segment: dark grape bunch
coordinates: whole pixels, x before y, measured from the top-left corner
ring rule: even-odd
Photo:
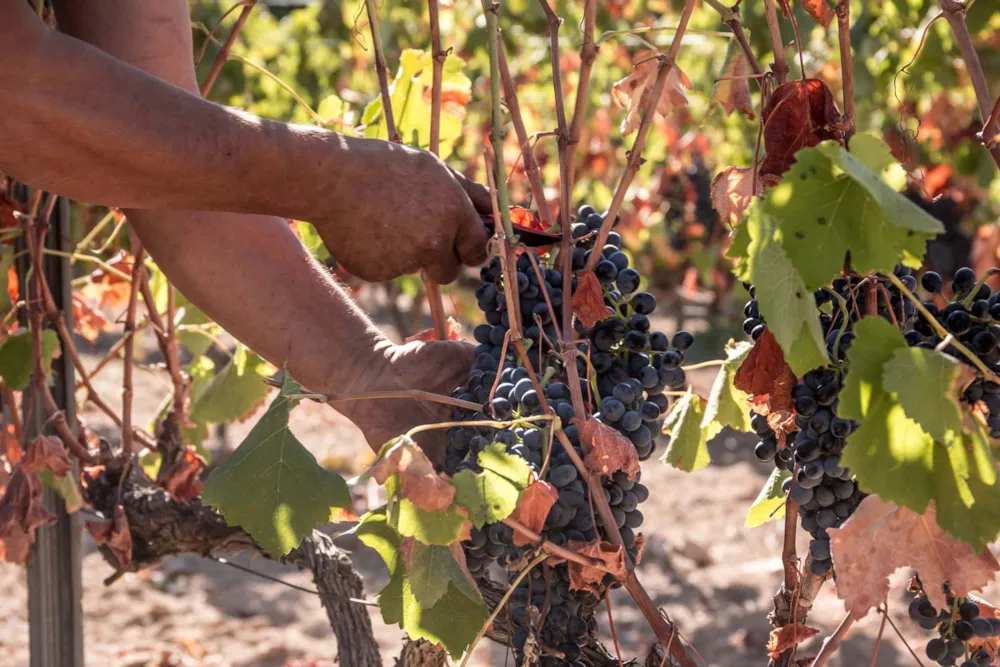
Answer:
[[[942,309],[932,300],[923,301],[923,305],[946,331],[977,356],[979,360],[993,372],[1000,373],[1000,292],[994,293],[986,283],[980,284],[972,268],[964,267],[957,270],[950,286],[952,297]],[[978,377],[964,390],[963,399],[970,404],[985,403],[988,412],[987,423],[992,438],[1000,438],[1000,384]],[[910,344],[926,348],[936,348],[943,340],[927,320],[920,318],[914,322],[913,328],[905,333]],[[938,273],[929,270],[921,278],[921,286],[927,293],[940,295],[944,288],[944,281]],[[968,364],[972,362],[950,344],[943,351]]]
[[[577,323],[577,370],[587,412],[630,439],[640,460],[651,457],[669,403],[664,391],[685,386],[684,354],[694,342],[690,333],[681,330],[672,337],[652,330],[649,317],[657,305],[652,294],[639,290],[640,276],[620,249],[621,237],[612,230],[594,272],[602,286],[609,316],[588,329]],[[452,395],[483,406],[480,412],[455,408],[453,421],[522,419],[543,414],[543,399],[559,419],[565,435],[578,455],[584,457],[578,428],[570,423],[576,416],[562,359],[551,346],[558,340],[552,321],[562,322],[562,306],[568,307],[571,295],[563,295],[563,274],[556,268],[546,268],[546,257],[538,257],[541,282],[526,254],[518,256],[515,277],[524,336],[531,365],[542,388],[542,396],[510,344],[504,355],[504,341],[511,327],[504,276],[498,258],[482,269],[475,296],[487,322],[475,328],[477,358],[466,383]],[[521,457],[559,492],[542,530],[542,537],[558,545],[608,538],[592,512],[586,483],[559,442],[553,442],[546,422],[523,423],[515,428],[454,427],[449,430],[444,471],[452,475],[463,470],[478,471],[478,454],[492,443],[502,443],[508,453]],[[530,635],[544,647],[540,664],[546,667],[578,667],[579,652],[596,630],[593,611],[600,598],[587,591],[570,591],[566,564],[548,568],[548,606],[541,629],[536,625],[545,600],[546,586],[539,567],[524,581],[511,600],[516,664],[521,665]],[[483,578],[493,563],[512,570],[523,564],[527,549],[513,546],[513,530],[499,522],[474,530],[464,546],[469,572]],[[644,519],[638,506],[648,498],[649,490],[639,481],[620,473],[601,479],[604,494],[630,557],[638,555],[637,532]],[[596,233],[605,218],[589,206],[582,206],[571,229],[576,242],[572,258],[574,272],[583,269],[595,249]],[[547,290],[554,314],[544,297]],[[604,587],[614,583],[609,574]]]
[[[756,287],[749,283],[744,283],[744,287],[748,292],[751,299],[744,304],[743,314],[745,318],[742,325],[744,333],[755,341],[761,337],[766,329],[766,325],[762,316],[759,310],[759,303],[756,299]]]
[[[936,629],[939,636],[928,641],[925,651],[928,658],[943,666],[976,667],[986,667],[992,663],[990,655],[985,649],[970,649],[969,642],[974,639],[988,639],[1000,636],[1000,619],[983,617],[977,604],[971,600],[953,595],[946,583],[945,590],[947,607],[938,610],[917,583],[916,595],[909,605],[908,612],[911,619],[926,630]]]

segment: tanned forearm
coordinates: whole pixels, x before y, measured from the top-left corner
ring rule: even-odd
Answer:
[[[82,41],[46,28],[24,0],[0,0],[0,166],[0,170],[18,179],[82,201],[126,207],[268,213],[307,220],[325,214],[315,209],[350,171],[349,139],[317,128],[293,126],[265,120],[201,99],[196,93],[169,84]]]
[[[126,214],[142,243],[177,288],[234,336],[277,365],[287,362],[292,375],[311,390],[329,393],[349,393],[362,387],[384,362],[382,351],[389,344],[335,283],[324,268],[311,259],[284,219],[259,215],[128,209]],[[60,29],[179,87],[196,93],[188,8],[185,0],[164,0],[154,3],[136,3],[132,0],[58,0],[56,6]],[[131,153],[123,159],[126,166],[133,162]]]

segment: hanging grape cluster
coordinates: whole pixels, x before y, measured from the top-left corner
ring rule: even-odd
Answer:
[[[586,411],[630,440],[640,461],[652,456],[669,401],[664,392],[685,387],[684,354],[694,341],[690,333],[681,330],[672,337],[653,330],[649,318],[657,306],[652,294],[639,290],[641,278],[621,248],[621,236],[612,230],[603,248],[594,247],[604,217],[589,206],[581,206],[572,225],[574,271],[582,270],[596,251],[602,255],[595,268],[609,315],[588,329],[576,320],[577,369]],[[579,458],[585,455],[574,419],[589,416],[575,414],[567,374],[557,349],[558,327],[572,296],[563,294],[563,275],[546,256],[529,257],[527,249],[517,257],[510,288],[516,280],[517,299],[509,299],[502,263],[498,257],[482,270],[475,297],[487,321],[475,328],[477,358],[465,385],[455,390],[454,397],[483,405],[480,411],[455,408],[454,421],[512,421],[543,415],[547,403]],[[494,442],[503,444],[507,453],[523,458],[534,472],[557,489],[558,499],[551,509],[540,534],[555,545],[610,540],[594,514],[586,483],[546,421],[520,422],[515,426],[500,428],[476,426],[450,428],[444,468],[451,476],[463,470],[478,471],[478,455]],[[518,665],[534,655],[544,667],[578,667],[580,651],[595,633],[594,608],[600,599],[589,591],[571,590],[567,565],[536,567],[511,596],[512,642]],[[506,575],[511,582],[530,548],[515,546],[513,529],[499,522],[475,529],[464,545],[468,569],[474,577],[486,577],[493,563],[513,571]],[[620,472],[601,478],[602,489],[630,558],[636,560],[641,543],[637,533],[644,519],[639,507],[650,493],[640,480]],[[529,363],[537,384],[509,341],[512,324],[508,303],[517,301]],[[617,585],[608,574],[602,586]],[[577,290],[577,276],[572,277],[572,290]]]
[[[927,642],[925,649],[927,657],[939,665],[947,667],[986,667],[993,662],[989,652],[982,647],[972,648],[969,642],[992,639],[1000,636],[1000,619],[981,616],[979,607],[973,600],[953,595],[947,582],[944,587],[946,606],[940,609],[935,607],[922,588],[919,579],[915,577],[911,584],[911,589],[915,594],[908,607],[908,616],[924,630],[937,630],[938,635]]]

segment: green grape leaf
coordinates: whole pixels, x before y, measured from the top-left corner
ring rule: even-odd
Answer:
[[[466,508],[469,512],[469,518],[478,529],[486,523],[494,523],[508,517],[515,509],[521,492],[530,482],[532,473],[524,459],[507,453],[502,443],[492,443],[478,455],[478,463],[483,470],[480,474],[469,470],[464,470],[454,476],[452,482],[456,489],[455,503]]]
[[[746,528],[753,528],[783,517],[785,513],[785,493],[782,489],[783,482],[792,475],[787,471],[774,469],[762,488],[754,502],[749,509],[745,524]]]
[[[398,571],[379,594],[379,605],[384,622],[400,626],[411,639],[424,639],[444,646],[453,659],[458,659],[467,649],[489,617],[489,611],[483,602],[472,599],[457,589],[454,584],[449,584],[446,591],[436,604],[429,608],[422,606],[414,594],[410,580]]]
[[[427,545],[445,545],[467,537],[469,526],[468,518],[458,511],[454,505],[443,511],[430,512],[419,508],[409,498],[401,498],[398,505],[398,515],[396,523],[396,528],[401,535],[414,538]]]
[[[491,443],[478,455],[477,460],[479,466],[497,476],[506,480],[520,491],[527,487],[533,479],[533,474],[531,469],[523,458],[507,452],[505,446],[501,443]]]
[[[662,432],[670,434],[668,446],[660,460],[686,472],[691,472],[707,466],[710,462],[705,432],[701,427],[704,414],[701,398],[689,391],[675,402],[665,420]]]
[[[731,339],[726,346],[726,359],[717,375],[710,392],[700,427],[705,433],[705,438],[708,442],[726,426],[739,431],[750,432],[750,414],[747,401],[749,395],[734,386],[735,374],[754,345],[745,341],[737,342]]]
[[[856,339],[848,351],[849,372],[840,395],[838,410],[839,416],[847,419],[864,420],[876,401],[884,392],[883,383],[884,367],[897,351],[908,347],[905,339],[898,329],[882,317],[863,317],[855,326]]]
[[[295,548],[316,527],[329,521],[332,509],[351,506],[351,498],[347,485],[339,475],[320,466],[313,455],[298,441],[288,426],[289,413],[295,402],[288,395],[300,392],[301,388],[286,371],[281,389],[265,413],[230,458],[211,475],[205,483],[203,502],[220,510],[229,525],[240,525],[272,556],[280,556]]]
[[[884,365],[883,382],[885,390],[894,393],[908,417],[916,421],[926,433],[939,442],[947,442],[961,432],[963,428],[961,411],[954,395],[955,380],[959,370],[959,362],[952,357],[932,350],[909,348],[897,349],[890,360]]]
[[[802,375],[810,370],[827,364],[828,360],[825,343],[813,292],[807,288],[798,272],[775,237],[773,220],[756,203],[747,224],[750,238],[742,279],[754,283],[761,314],[783,350],[785,359],[796,375]]]
[[[299,221],[296,221],[299,236],[302,243],[313,257],[320,262],[324,262],[330,259],[331,255],[315,227],[311,223]]]
[[[245,420],[263,403],[271,389],[263,380],[275,372],[275,368],[261,357],[240,343],[236,347],[233,356],[223,369],[215,375],[194,400],[190,410],[190,420],[195,423],[226,423]]]
[[[30,382],[34,364],[32,346],[31,335],[29,331],[22,329],[8,336],[0,347],[0,377],[7,386],[16,391],[21,391],[27,388]],[[51,361],[60,344],[58,335],[54,330],[47,329],[42,332],[42,353],[44,369],[47,375],[51,369]]]
[[[424,545],[419,542],[415,542],[412,549],[408,577],[413,595],[423,607],[433,607],[448,591],[449,586],[453,586],[457,592],[461,593],[474,601],[480,601],[480,595],[448,547],[436,545]]]
[[[778,221],[782,245],[809,290],[816,290],[842,271],[845,254],[850,250],[852,267],[862,275],[875,270],[890,271],[900,261],[918,266],[927,241],[944,230],[940,223],[893,188],[883,177],[900,169],[883,143],[869,135],[860,135],[852,140],[852,145],[859,153],[853,154],[835,142],[826,142],[816,147],[800,150],[796,155],[796,163],[777,186],[768,192],[765,201],[765,211]]]
[[[401,537],[388,523],[385,508],[369,511],[361,517],[358,524],[349,532],[354,535],[364,544],[378,553],[385,563],[390,575],[394,574],[399,563],[398,556],[400,555]]]

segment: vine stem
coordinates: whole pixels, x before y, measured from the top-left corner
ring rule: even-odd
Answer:
[[[597,4],[598,0],[584,0],[583,42],[580,51],[580,65],[574,109],[570,125],[568,145],[571,156],[575,156],[576,148],[580,141],[584,119],[586,115],[589,98],[589,86],[592,69],[598,50],[594,37]],[[572,181],[564,186],[572,193]],[[575,175],[571,164],[570,177]]]
[[[789,71],[783,39],[781,33],[779,21],[776,9],[775,0],[764,0],[765,14],[770,34],[770,38],[774,55],[773,69],[775,73],[777,81],[779,85],[786,82]]]
[[[396,143],[401,141],[396,128],[391,101],[388,80],[387,68],[382,45],[378,18],[374,0],[365,0],[365,4],[373,45],[375,66],[382,100],[382,112],[386,122],[389,141]]]
[[[228,59],[229,53],[239,34],[242,30],[250,14],[256,5],[258,0],[245,0],[241,11],[232,30],[226,40],[223,44],[215,60],[210,71],[201,88],[201,93],[204,98],[213,86],[225,63]]]
[[[626,167],[614,195],[607,214],[601,227],[594,248],[603,247],[621,208],[627,191],[642,162],[641,155],[656,112],[657,105],[668,74],[673,67],[696,0],[686,0],[677,29],[667,55],[658,57],[657,72],[653,87],[642,116],[635,141],[629,153]],[[601,257],[601,253],[593,252],[585,269],[593,271]]]
[[[754,74],[759,76],[764,73],[759,61],[753,52],[743,27],[738,9],[732,9],[725,6],[717,0],[705,0],[705,2],[715,9],[720,15],[721,20],[728,25],[747,59]]]
[[[514,83],[510,73],[502,43],[498,43],[499,70],[504,91],[504,99],[521,148],[524,167],[540,218],[546,229],[552,225],[552,218],[545,195],[537,161],[534,155],[531,143],[524,124]]]
[[[975,92],[983,122],[992,117],[991,106],[993,102],[982,65],[973,43],[966,21],[966,14],[967,4],[958,0],[939,0],[940,5],[958,43],[959,49]],[[1000,146],[992,146],[986,145],[997,165],[1000,169]]]
[[[537,556],[531,561],[527,565],[518,575],[508,588],[498,603],[469,646],[459,667],[467,667],[470,658],[475,648],[509,600],[519,585],[535,566],[550,557],[544,553]]]
[[[487,26],[487,33],[490,65],[491,113],[491,138],[493,157],[492,164],[487,163],[487,172],[492,167],[495,171],[495,184],[491,189],[495,192],[496,206],[494,213],[497,222],[502,224],[508,240],[514,242],[516,238],[510,221],[509,210],[509,197],[506,180],[506,172],[503,162],[503,132],[500,96],[501,79],[499,69],[499,47],[498,4],[489,0],[482,0],[482,4]],[[499,224],[494,227],[499,229]]]
[[[545,540],[542,536],[516,520],[508,517],[502,522],[516,532],[538,544],[538,547],[550,554],[581,565],[585,567],[597,569],[601,571],[614,574],[603,562],[585,556]]]
[[[941,338],[945,338],[950,334],[923,305],[921,301],[892,273],[885,274],[893,284],[914,304],[916,308]],[[952,345],[976,367],[986,378],[995,382],[1000,382],[1000,378],[989,369],[980,359],[958,340],[953,340]]]
[[[994,105],[991,113],[985,122],[982,132],[982,140],[984,144],[988,149],[992,149],[993,143],[1000,129],[1000,97],[998,97]]]
[[[122,454],[127,466],[131,460],[133,440],[132,425],[133,372],[137,305],[140,286],[144,277],[144,266],[145,250],[140,245],[134,254],[134,262],[124,329],[127,339],[124,350],[122,392],[122,438],[121,442]]]
[[[856,123],[854,66],[851,48],[850,21],[850,0],[839,0],[836,9],[838,25],[838,39],[842,74],[843,96],[844,108],[848,118],[848,125],[845,133],[848,140],[854,134]]]
[[[392,391],[371,392],[356,394],[330,394],[306,392],[297,393],[287,395],[292,399],[315,400],[330,403],[349,401],[379,399],[405,399],[420,400],[448,405],[474,411],[482,410],[482,405],[480,404],[422,390],[396,390]]]
[[[429,150],[436,156],[440,156],[440,124],[442,100],[443,66],[447,55],[441,47],[438,0],[428,0],[428,9],[431,37],[432,69],[432,88]],[[425,286],[426,297],[437,339],[445,341],[448,337],[448,326],[440,286],[427,276],[425,272],[420,273]]]
[[[724,366],[727,360],[723,360],[713,360],[707,361],[685,366],[682,366],[682,370],[687,371],[697,370],[710,367],[719,366]]]
[[[844,638],[855,622],[855,618],[852,612],[848,612],[833,634],[824,640],[819,652],[811,663],[811,667],[823,667],[836,651],[839,647],[841,642]]]
[[[882,639],[886,624],[886,617],[884,614],[875,640],[870,667],[876,667],[876,663],[879,652]],[[882,606],[887,608],[887,603]]]

